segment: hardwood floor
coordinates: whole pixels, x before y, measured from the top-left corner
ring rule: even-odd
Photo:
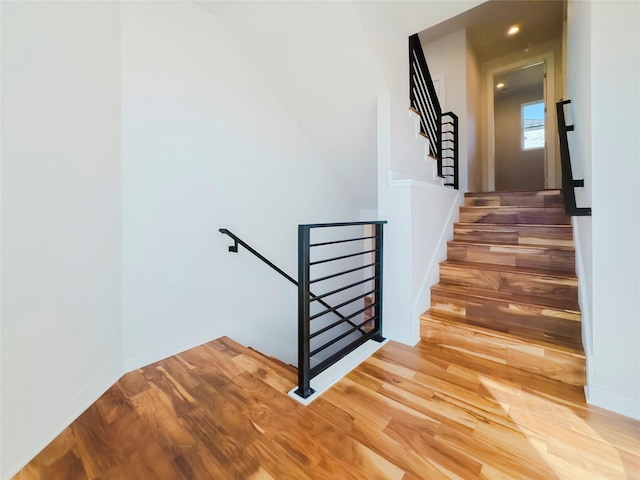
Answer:
[[[63,480],[276,479],[543,479],[640,479],[640,422],[585,405],[582,389],[445,347],[421,342],[414,348],[390,342],[307,408],[285,394],[295,384],[295,371],[229,339],[222,338],[125,375],[14,478],[18,479]]]

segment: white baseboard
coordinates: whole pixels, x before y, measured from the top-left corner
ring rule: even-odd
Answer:
[[[640,421],[640,399],[627,397],[607,390],[592,386],[586,386],[585,393],[588,404],[603,408]]]
[[[12,477],[32,459],[58,435],[75,420],[94,402],[115,383],[116,383],[123,374],[123,366],[119,360],[103,372],[98,374],[86,385],[74,394],[60,406],[49,413],[43,421],[34,429],[27,433],[15,444],[2,453],[0,479],[8,480]]]
[[[324,371],[319,374],[310,381],[310,386],[315,392],[307,398],[303,398],[296,394],[297,387],[289,392],[289,396],[306,406],[318,398],[325,392],[357,366],[368,358],[388,341],[378,342],[372,339],[368,341]]]
[[[124,358],[124,372],[129,372],[185,351],[203,344],[209,341],[225,336],[229,336],[229,327],[227,323],[218,321],[215,325],[205,331],[199,331],[181,337],[170,343],[154,347],[137,354],[130,356]]]
[[[428,266],[425,271],[419,288],[417,297],[414,300],[412,307],[412,316],[414,324],[420,325],[419,318],[430,305],[430,287],[438,281],[438,275],[439,263],[447,258],[447,242],[449,239],[449,233],[453,234],[453,227],[454,223],[457,219],[459,208],[464,202],[464,194],[456,190],[456,194],[451,205],[441,231]]]
[[[418,325],[418,330],[411,333],[407,333],[406,331],[399,332],[392,330],[387,329],[383,325],[383,334],[387,339],[410,346],[415,346],[420,340],[420,336],[419,327]]]
[[[249,346],[257,350],[261,353],[268,356],[273,356],[286,363],[296,365],[298,361],[297,354],[297,344],[294,339],[294,345],[286,345],[251,328],[236,326],[229,326],[227,337],[228,336],[244,346]],[[297,333],[297,322],[294,326]]]

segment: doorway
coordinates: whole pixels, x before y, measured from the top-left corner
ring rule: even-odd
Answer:
[[[486,191],[510,191],[538,190],[556,187],[555,142],[554,88],[553,52],[540,57],[494,69],[487,73],[487,101],[488,127],[487,177]]]

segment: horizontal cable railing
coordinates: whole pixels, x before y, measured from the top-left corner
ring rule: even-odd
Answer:
[[[299,270],[298,299],[298,388],[295,393],[304,398],[308,397],[314,392],[310,384],[311,379],[370,339],[382,342],[382,268],[383,226],[386,221],[298,225],[298,266]],[[317,304],[330,297],[335,306],[323,309]],[[323,289],[322,293],[310,295],[310,285]],[[339,314],[339,319],[331,318],[328,314]],[[316,242],[315,237],[322,237]]]
[[[575,187],[584,187],[584,179],[574,180],[572,170],[568,141],[567,132],[574,131],[574,125],[567,125],[564,112],[564,105],[571,103],[571,100],[565,100],[556,103],[559,141],[560,145],[560,151],[562,178],[562,191],[564,199],[565,214],[572,216],[590,216],[592,212],[590,207],[576,207]]]
[[[241,246],[244,248],[282,276],[295,285],[298,286],[298,282],[292,277],[285,272],[237,236],[227,229],[221,228],[219,232],[230,237],[234,241],[234,245],[228,247],[229,252],[238,253],[238,247]],[[309,296],[328,309],[335,309],[331,305],[315,295],[309,290]],[[351,326],[356,327],[356,325],[336,310],[335,313],[341,320],[350,324]]]
[[[452,112],[443,113],[418,35],[409,36],[410,94],[410,106],[420,117],[420,132],[428,139],[430,155],[436,159],[438,176],[444,178],[444,185],[458,189],[458,117]]]

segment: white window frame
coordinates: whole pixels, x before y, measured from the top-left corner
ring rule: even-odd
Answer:
[[[523,103],[521,105],[521,151],[528,151],[544,149],[546,144],[546,131],[545,127],[546,119],[546,115],[545,102],[544,99]],[[544,141],[542,145],[533,147],[525,147],[525,122],[524,111],[527,106],[535,105],[537,104],[541,104],[543,108],[544,115],[542,129]]]

